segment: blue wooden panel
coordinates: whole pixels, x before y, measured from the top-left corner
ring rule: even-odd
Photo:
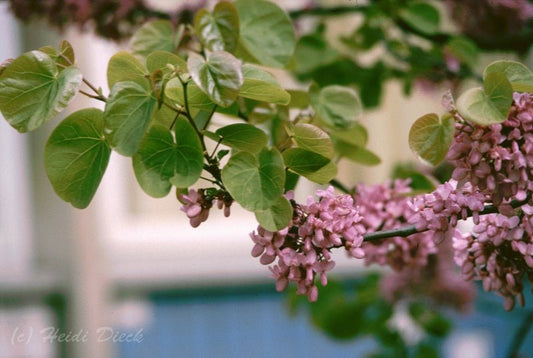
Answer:
[[[251,357],[255,358],[290,357],[322,358],[327,357],[362,357],[376,346],[370,338],[351,342],[337,342],[329,339],[313,328],[304,314],[293,317],[289,316],[284,305],[285,296],[269,290],[265,291],[260,289],[256,293],[228,290],[222,293],[213,292],[193,294],[180,294],[151,297],[154,316],[150,327],[143,328],[144,340],[140,343],[119,343],[117,349],[119,358],[166,358],[170,357],[185,358],[201,358],[205,357],[230,358]],[[478,310],[466,315],[453,314],[454,322],[453,339],[472,332],[482,332],[489,340],[488,355],[482,358],[496,358],[505,357],[510,342],[524,315],[524,309],[516,309],[510,313],[504,312],[501,299],[495,295],[481,293],[478,303]],[[522,351],[533,356],[533,332],[529,332]],[[443,357],[456,358],[458,355],[449,355],[453,350],[450,344],[454,342],[452,338],[443,348]],[[528,307],[533,307],[533,297],[527,293]]]
[[[355,357],[363,355],[374,347],[372,340],[363,340],[355,342],[339,343],[330,340],[311,327],[305,316],[289,317],[283,304],[284,296],[279,294],[261,293],[256,295],[217,296],[203,296],[182,299],[169,297],[153,299],[154,320],[151,326],[144,329],[144,339],[142,343],[120,343],[118,347],[119,358],[160,358],[177,357],[181,358],[224,357],[232,358],[247,357],[261,358],[282,357]]]

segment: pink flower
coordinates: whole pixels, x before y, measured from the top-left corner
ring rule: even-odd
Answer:
[[[209,210],[213,204],[211,202],[204,200],[203,193],[202,189],[200,192],[190,188],[188,195],[182,194],[179,198],[185,203],[181,209],[181,210],[185,212],[190,221],[191,226],[196,228],[203,222],[207,221],[209,214]]]
[[[326,190],[317,190],[318,201],[310,197],[307,201],[307,205],[299,205],[295,207],[293,222],[285,229],[275,232],[271,232],[259,226],[250,236],[255,244],[252,250],[252,256],[260,258],[261,263],[266,265],[274,263],[270,268],[272,275],[276,280],[276,289],[280,291],[285,289],[290,282],[296,283],[298,293],[307,296],[310,301],[315,301],[318,297],[318,289],[315,283],[317,277],[323,286],[327,285],[327,278],[326,273],[334,268],[335,262],[331,260],[330,249],[344,247],[351,256],[359,258],[365,256],[361,246],[363,239],[364,227],[359,224],[361,218],[351,196],[347,195],[335,196],[332,186]]]

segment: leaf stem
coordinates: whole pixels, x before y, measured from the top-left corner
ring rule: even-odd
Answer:
[[[79,92],[84,95],[90,98],[102,101],[103,102],[107,102],[107,99],[104,97],[100,95],[93,95],[87,92],[80,89]]]

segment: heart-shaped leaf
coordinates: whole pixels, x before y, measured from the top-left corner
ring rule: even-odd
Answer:
[[[212,13],[205,9],[198,11],[195,17],[194,22],[195,30],[200,40],[205,47],[212,51],[224,50],[230,52],[236,48],[239,37],[239,20],[237,11],[231,2],[221,1],[215,7]]]
[[[168,63],[183,72],[187,72],[187,66],[186,61],[177,55],[167,51],[156,51],[148,55],[146,59],[146,67],[150,73],[160,69],[165,73],[171,72],[170,71],[167,66]]]
[[[216,132],[222,139],[222,143],[230,147],[249,152],[256,153],[262,150],[268,144],[268,136],[261,130],[252,125],[241,123],[233,124],[218,129]]]
[[[329,159],[317,153],[307,150],[300,148],[289,148],[283,152],[283,158],[286,166],[296,173],[305,176],[309,174],[317,171],[329,163],[330,161]]]
[[[147,74],[147,70],[143,64],[135,57],[129,53],[124,51],[120,51],[111,57],[108,64],[107,73],[108,87],[112,88],[115,83],[122,81],[132,81],[137,83],[147,90],[149,87],[149,82],[145,77]]]
[[[45,53],[38,51],[31,51],[15,59],[2,73],[0,77],[0,110],[7,121],[20,132],[27,132],[37,128],[63,110],[75,96],[82,81],[82,73],[76,68],[71,66],[60,72],[53,59]]]
[[[102,110],[90,108],[75,112],[62,121],[52,133],[45,147],[45,168],[49,179],[57,195],[77,208],[81,209],[87,207],[92,199],[99,185],[107,166],[111,151],[104,138],[104,128]]]
[[[198,87],[194,82],[187,83],[187,93],[188,103],[189,107],[202,110],[210,111],[214,105],[210,98],[201,90]],[[172,78],[167,84],[165,88],[165,97],[183,106],[185,105],[183,86],[178,78]]]
[[[347,130],[340,130],[331,132],[331,136],[334,138],[355,146],[361,147],[365,147],[368,141],[368,132],[365,127],[358,123],[356,123],[353,127]]]
[[[291,98],[289,93],[282,88],[274,77],[270,73],[252,65],[246,64],[242,66],[244,80],[239,96],[260,101],[283,105],[287,105],[290,101]]]
[[[151,53],[158,50],[172,52],[176,49],[178,39],[175,34],[173,26],[171,22],[167,20],[156,20],[146,23],[138,29],[132,37],[130,45],[131,51],[135,54],[146,58]]]
[[[334,148],[338,155],[351,161],[361,164],[369,166],[373,166],[377,165],[381,163],[381,159],[374,153],[362,146],[354,145],[339,139],[334,139]]]
[[[353,127],[361,115],[362,109],[360,100],[356,92],[350,88],[336,85],[332,85],[320,89],[315,86],[311,86],[310,95],[311,104],[316,113],[319,120],[326,126],[336,129],[347,129]]]
[[[485,77],[491,73],[499,72],[504,74],[510,83],[514,91],[521,92],[533,92],[533,73],[524,65],[520,63],[515,61],[505,60],[501,60],[492,63],[485,69],[484,76]]]
[[[136,154],[132,158],[136,177],[142,189],[149,195],[156,197],[162,197],[167,195],[171,188],[171,184],[181,188],[190,186],[196,182],[201,174],[203,165],[203,153],[199,139],[194,130],[187,120],[183,118],[178,118],[175,123],[176,129],[176,144],[171,133],[167,128],[158,125],[152,126],[143,139]]]
[[[296,42],[294,29],[291,21],[287,14],[275,4],[269,1],[263,0],[238,0],[234,4],[238,12],[240,24],[240,43],[245,50],[246,56],[253,56],[255,61],[268,66],[277,67],[283,67],[291,59]]]
[[[282,229],[288,226],[292,219],[293,213],[293,209],[289,201],[284,197],[280,196],[276,202],[272,206],[265,210],[255,211],[255,216],[258,222],[261,226],[267,230],[274,232]]]
[[[506,118],[508,114],[513,101],[513,92],[512,87],[506,76],[502,73],[498,72],[489,72],[484,77],[484,91],[492,103],[494,104],[495,108],[499,110],[502,115]]]
[[[437,114],[431,113],[423,116],[416,120],[412,126],[409,133],[409,146],[419,157],[435,166],[444,159],[449,149],[452,142],[455,128],[455,120],[450,116],[443,116],[440,120]]]
[[[198,87],[215,103],[223,107],[228,107],[235,101],[239,94],[240,89],[243,83],[243,77],[241,63],[242,62],[229,53],[224,51],[215,51],[210,54],[206,60],[200,55],[194,53],[190,53],[187,63],[191,77]]]
[[[322,185],[328,183],[337,176],[338,171],[337,166],[333,161],[329,161],[326,165],[320,168],[319,170],[306,174],[305,177],[312,182]]]
[[[108,142],[117,152],[126,156],[131,156],[137,151],[140,142],[147,128],[154,111],[155,101],[150,92],[137,83],[130,81],[123,81],[115,84],[111,90],[111,93],[106,104],[104,115],[105,127],[105,131]]]
[[[224,184],[231,195],[243,208],[253,211],[265,210],[272,206],[278,199],[282,193],[285,181],[285,173],[282,156],[276,148],[264,149],[256,156],[247,152],[238,152],[231,157],[222,171],[222,177]]]
[[[484,83],[484,89],[480,88],[473,88],[468,90],[459,97],[457,101],[457,109],[463,118],[480,125],[488,125],[502,122],[506,119],[513,100],[513,91],[510,83],[502,72],[490,72],[485,76]]]
[[[185,188],[195,183],[200,177],[203,167],[203,150],[200,139],[194,128],[187,119],[181,117],[176,120],[175,125],[176,149],[177,163],[174,176],[170,177],[170,182],[175,186],[179,188]]]
[[[318,127],[314,125],[305,123],[299,123],[293,127],[293,137],[299,148],[300,148],[317,153],[324,157],[331,159],[334,153],[333,144],[328,134]]]

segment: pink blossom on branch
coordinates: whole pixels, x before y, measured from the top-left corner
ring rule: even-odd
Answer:
[[[333,188],[329,186],[327,190],[317,190],[318,201],[309,196],[306,205],[297,205],[292,223],[285,229],[275,232],[271,232],[259,226],[250,236],[255,244],[252,250],[252,256],[259,257],[261,263],[267,265],[274,263],[270,268],[273,278],[277,279],[276,286],[277,291],[283,291],[290,282],[296,282],[298,289],[298,293],[307,295],[309,301],[317,301],[318,291],[315,281],[318,276],[323,286],[327,285],[327,272],[334,268],[335,263],[331,258],[330,249],[344,247],[350,256],[357,258],[364,258],[364,252],[361,247],[363,241],[364,227],[360,224],[361,218],[352,197],[348,195],[335,196]]]

